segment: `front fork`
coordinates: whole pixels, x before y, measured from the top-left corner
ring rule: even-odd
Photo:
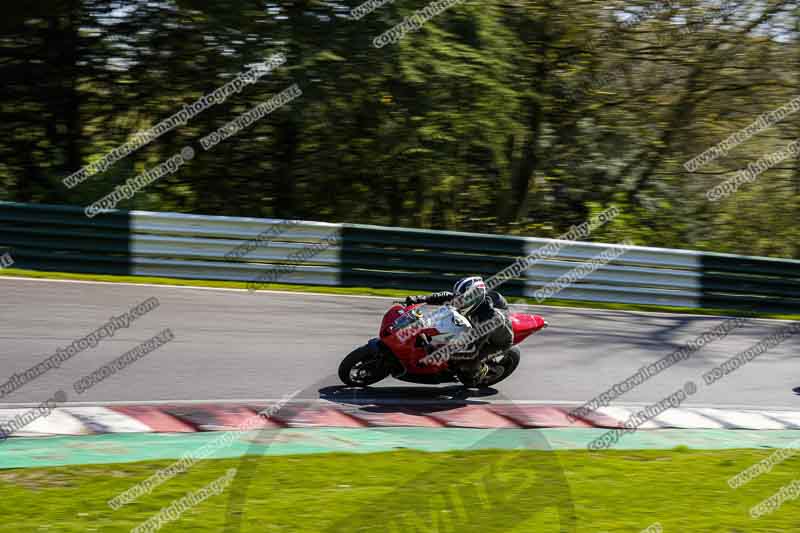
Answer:
[[[407,373],[405,367],[389,348],[378,338],[373,338],[366,344],[372,353],[372,354],[379,358],[384,366],[394,378],[401,377]]]

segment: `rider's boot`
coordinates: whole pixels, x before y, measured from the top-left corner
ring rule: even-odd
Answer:
[[[478,387],[483,379],[487,376],[489,368],[485,361],[480,358],[476,358],[474,362],[463,363],[460,369],[459,376],[463,384],[467,387],[471,388]]]

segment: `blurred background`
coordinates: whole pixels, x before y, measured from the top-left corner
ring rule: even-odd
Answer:
[[[160,163],[190,144],[198,156],[178,171],[150,185],[120,208],[207,214],[289,218],[553,237],[613,204],[623,213],[590,237],[603,243],[631,237],[635,244],[800,258],[800,158],[787,159],[720,202],[709,202],[705,192],[750,164],[800,138],[800,112],[794,113],[692,174],[682,165],[766,113],[800,96],[800,4],[797,0],[679,1],[472,0],[453,6],[395,44],[376,49],[372,40],[429,2],[401,0],[384,5],[358,21],[347,16],[359,1],[174,0],[170,1],[30,0],[7,3],[0,25],[0,200],[85,206],[110,192],[114,186]],[[67,189],[61,180],[91,162],[279,51],[288,63],[75,188]],[[199,139],[296,82],[304,95],[207,152],[200,149]]]

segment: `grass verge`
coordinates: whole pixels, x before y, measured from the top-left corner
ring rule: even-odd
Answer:
[[[230,495],[240,489],[243,477],[252,479],[240,512],[243,532],[396,532],[559,532],[559,502],[562,510],[574,508],[576,533],[619,532],[638,533],[657,522],[665,531],[731,533],[797,531],[800,515],[797,502],[787,501],[774,512],[755,520],[749,516],[749,509],[794,480],[800,459],[793,457],[737,490],[730,489],[726,480],[772,453],[768,450],[692,451],[682,448],[669,451],[544,452],[526,451],[484,451],[433,453],[401,451],[365,455],[331,454],[204,461],[115,512],[105,502],[172,462],[166,461],[110,465],[0,471],[0,499],[4,513],[0,531],[101,532],[128,531],[158,513],[161,508],[223,476],[229,468],[238,468],[237,478],[222,494],[212,496],[162,527],[161,531],[219,532],[224,530]],[[543,469],[542,464],[559,465],[558,471]]]
[[[800,314],[769,313],[753,311],[741,311],[709,308],[699,309],[695,308],[634,304],[626,304],[550,299],[541,305],[531,298],[508,297],[509,302],[519,304],[624,311],[656,312],[716,316],[734,316],[790,320],[800,320]],[[10,276],[43,279],[77,280],[178,286],[239,289],[244,290],[248,287],[246,282],[168,278],[154,277],[86,274],[38,271],[9,268],[0,270],[0,276]],[[358,287],[335,287],[283,284],[263,284],[261,290],[322,293],[322,294],[378,296],[402,299],[409,295],[420,294],[420,291]]]

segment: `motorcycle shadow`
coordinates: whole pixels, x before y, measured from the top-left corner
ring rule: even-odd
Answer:
[[[427,386],[423,387],[411,386],[402,386],[355,388],[342,385],[322,387],[318,392],[321,399],[338,403],[356,405],[365,411],[380,412],[407,412],[411,410],[420,413],[446,411],[470,405],[480,405],[490,403],[476,399],[495,395],[500,391],[490,387],[474,390],[467,389],[460,385],[444,386]]]

